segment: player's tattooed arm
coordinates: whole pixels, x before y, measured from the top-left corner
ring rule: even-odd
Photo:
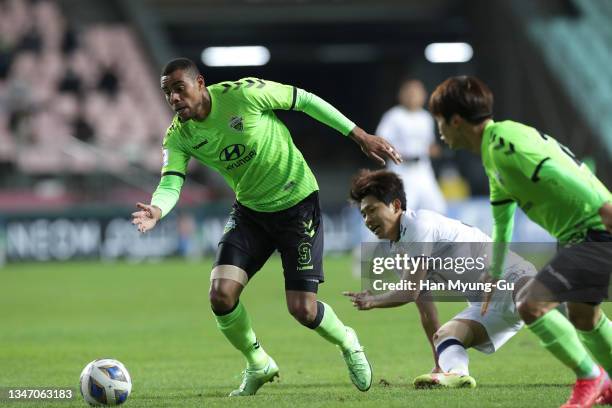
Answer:
[[[387,141],[381,137],[369,134],[356,125],[355,128],[350,132],[348,136],[359,145],[364,154],[382,166],[386,164],[386,159],[389,159],[398,164],[402,162],[401,156],[393,146]]]

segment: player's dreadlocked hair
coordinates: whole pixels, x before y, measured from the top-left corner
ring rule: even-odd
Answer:
[[[437,116],[442,116],[446,122],[449,122],[453,114],[457,114],[464,119],[473,124],[478,124],[487,119],[492,118],[493,102],[493,95],[489,88],[482,81],[475,77],[467,76],[452,77],[447,79],[439,85],[432,94],[429,101],[429,109],[432,115]]]
[[[398,175],[390,171],[382,170],[372,171],[362,168],[352,180],[350,195],[350,199],[356,203],[360,203],[366,196],[371,195],[375,197],[380,201],[388,205],[395,199],[400,200],[402,210],[406,210],[406,200],[404,187],[402,182]]]
[[[165,76],[169,75],[178,70],[182,70],[183,72],[188,73],[191,78],[194,79],[201,74],[197,66],[191,59],[185,58],[177,58],[170,61],[163,67],[162,71],[161,76]]]

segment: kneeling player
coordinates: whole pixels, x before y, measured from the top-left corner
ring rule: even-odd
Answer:
[[[480,303],[468,299],[479,299],[479,293],[467,293],[469,306],[440,328],[436,308],[428,293],[420,291],[417,284],[415,290],[396,290],[374,295],[367,291],[357,293],[345,292],[359,310],[394,307],[413,302],[417,303],[423,327],[434,350],[436,365],[432,373],[418,376],[413,383],[418,388],[432,387],[473,388],[477,383],[469,374],[467,348],[471,347],[488,354],[495,352],[522,328],[523,324],[514,304],[515,296],[536,272],[533,265],[511,252],[506,263],[503,278],[508,284],[513,284],[515,290],[495,291],[492,309],[482,317]],[[392,252],[403,252],[413,256],[423,256],[438,259],[456,258],[460,250],[474,259],[486,256],[486,249],[492,238],[476,228],[427,210],[413,211],[405,207],[405,192],[402,182],[396,174],[388,171],[371,171],[363,170],[353,180],[351,188],[351,199],[358,204],[366,225],[379,239],[389,239]],[[448,282],[459,277],[454,270],[440,268],[427,270],[421,267],[417,271],[403,272],[402,281],[419,282],[429,278]],[[448,245],[458,242],[475,244]]]

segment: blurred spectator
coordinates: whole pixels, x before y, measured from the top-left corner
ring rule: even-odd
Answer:
[[[400,104],[387,111],[383,116],[375,134],[385,138],[391,142],[403,157],[403,163],[396,165],[390,161],[389,169],[399,174],[403,181],[406,193],[407,207],[414,210],[423,209],[429,209],[444,214],[446,210],[446,203],[436,181],[429,157],[440,155],[440,148],[435,141],[435,127],[433,118],[423,107],[426,100],[426,91],[422,81],[411,79],[405,81],[401,84],[398,96]]]

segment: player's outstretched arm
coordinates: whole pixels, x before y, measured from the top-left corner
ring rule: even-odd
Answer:
[[[398,164],[401,162],[401,156],[391,144],[383,138],[369,134],[356,125],[333,106],[326,101],[316,95],[298,88],[294,88],[294,101],[291,105],[294,110],[303,112],[320,122],[336,130],[342,134],[348,136],[358,144],[366,155],[377,162],[381,165],[385,165],[387,159],[391,160]]]
[[[154,228],[157,222],[161,217],[162,211],[158,206],[144,204],[139,202],[136,205],[139,211],[132,213],[132,223],[137,226],[139,232],[144,233]]]
[[[371,294],[368,290],[360,292],[343,292],[343,295],[349,297],[355,307],[359,310],[369,310],[373,308],[388,308],[401,306],[405,304],[414,302],[418,299],[420,291],[417,283],[414,290],[407,289],[403,290],[394,290],[375,295]],[[413,274],[408,271],[404,271],[402,278],[402,282],[418,282],[423,279],[426,273],[423,269],[419,269]]]
[[[382,166],[386,165],[386,159],[389,159],[398,164],[402,162],[401,156],[393,146],[387,141],[381,137],[369,134],[359,127],[355,126],[348,136],[359,145],[364,154]]]
[[[132,213],[132,223],[137,226],[139,232],[144,233],[154,228],[158,221],[163,217],[169,213],[176,204],[179,198],[184,179],[180,174],[167,174],[162,176],[159,184],[152,196],[151,204],[136,203],[139,211]]]
[[[413,291],[391,291],[380,294],[374,295],[368,291],[358,292],[347,292],[343,292],[343,295],[347,296],[358,310],[369,310],[375,308],[388,308],[401,306],[408,303],[414,302],[418,296],[418,293],[414,294]]]

